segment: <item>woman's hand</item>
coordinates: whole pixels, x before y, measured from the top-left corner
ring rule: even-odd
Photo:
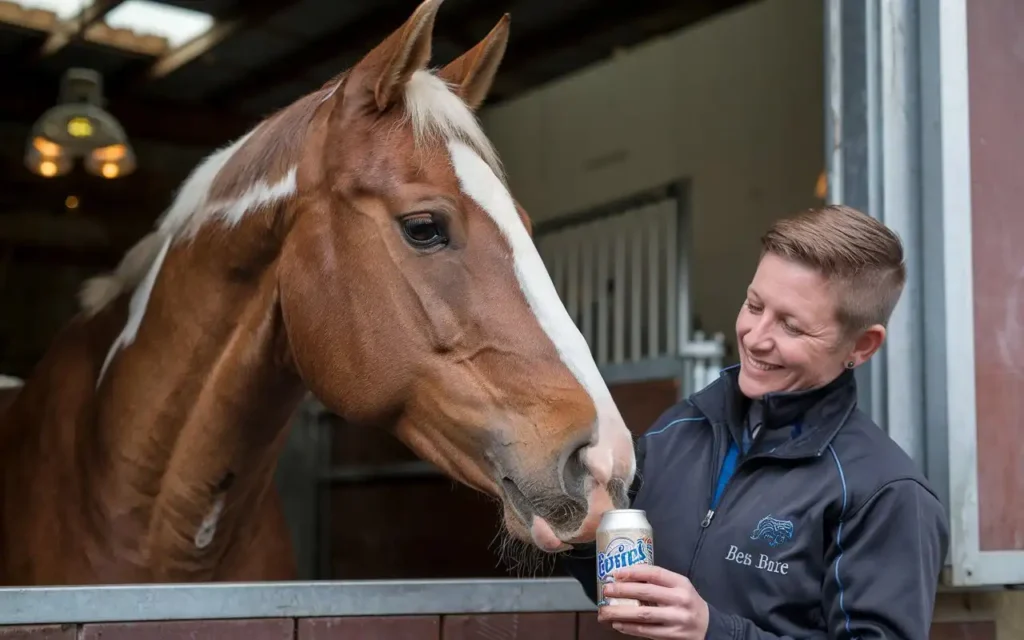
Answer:
[[[610,624],[615,630],[630,635],[648,638],[663,639],[705,640],[709,620],[708,604],[701,598],[687,578],[660,567],[649,565],[635,565],[612,572],[614,582],[604,585],[603,593],[607,597],[636,599],[642,602],[641,606],[621,605],[606,605],[599,608],[598,620]]]

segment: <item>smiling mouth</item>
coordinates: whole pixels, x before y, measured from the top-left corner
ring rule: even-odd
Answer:
[[[778,370],[783,368],[780,366],[765,362],[754,357],[749,352],[745,352],[745,356],[748,364],[755,370],[765,372],[769,372]]]

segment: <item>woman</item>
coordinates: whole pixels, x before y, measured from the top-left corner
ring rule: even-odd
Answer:
[[[777,222],[762,239],[762,255],[735,324],[740,364],[725,370],[717,381],[667,411],[637,443],[638,479],[633,489],[633,507],[645,510],[654,530],[656,566],[636,566],[617,571],[603,593],[607,597],[640,599],[642,606],[599,604],[599,620],[626,634],[647,638],[732,639],[816,638],[927,639],[938,580],[949,542],[945,509],[909,457],[859,408],[853,370],[873,356],[884,341],[886,324],[904,286],[905,270],[900,239],[877,220],[849,208],[834,205]],[[595,600],[594,549],[573,551],[563,560]]]

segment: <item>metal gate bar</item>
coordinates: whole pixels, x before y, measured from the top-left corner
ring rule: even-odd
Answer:
[[[553,578],[549,579],[407,580],[189,584],[66,587],[0,588],[0,625],[60,624],[173,620],[228,619],[253,618],[470,614],[489,613],[594,611],[595,607],[575,579]]]

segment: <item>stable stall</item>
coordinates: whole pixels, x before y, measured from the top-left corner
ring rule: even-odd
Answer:
[[[910,278],[881,355],[859,373],[862,405],[926,472],[948,508],[953,538],[934,618],[933,637],[1003,638],[1024,629],[1017,586],[1024,584],[1024,429],[1020,285],[1024,227],[1014,205],[1024,199],[1019,160],[1024,148],[1019,119],[1024,107],[1024,65],[1018,51],[1024,20],[1013,0],[895,0],[887,2],[759,0],[691,25],[693,16],[641,43],[624,37],[633,48],[563,70],[556,59],[544,65],[544,42],[571,40],[568,27],[589,15],[590,33],[615,32],[619,9],[600,3],[527,41],[530,53],[510,47],[507,59],[533,59],[537,83],[511,74],[497,90],[503,98],[480,115],[508,168],[512,189],[534,220],[535,241],[565,306],[585,337],[632,433],[640,434],[671,404],[708,384],[732,358],[733,319],[756,258],[757,238],[772,219],[825,201],[849,204],[880,218],[898,231],[905,242]],[[454,484],[386,434],[356,432],[310,397],[296,417],[277,476],[304,581],[286,583],[0,588],[0,636],[17,626],[29,638],[162,637],[195,632],[264,638],[395,637],[611,637],[576,581],[555,576],[516,576],[497,562],[495,506],[470,490]],[[213,92],[258,94],[258,72]],[[650,17],[636,19],[638,33],[671,10],[658,2]],[[289,66],[282,61],[272,75],[285,85]]]

